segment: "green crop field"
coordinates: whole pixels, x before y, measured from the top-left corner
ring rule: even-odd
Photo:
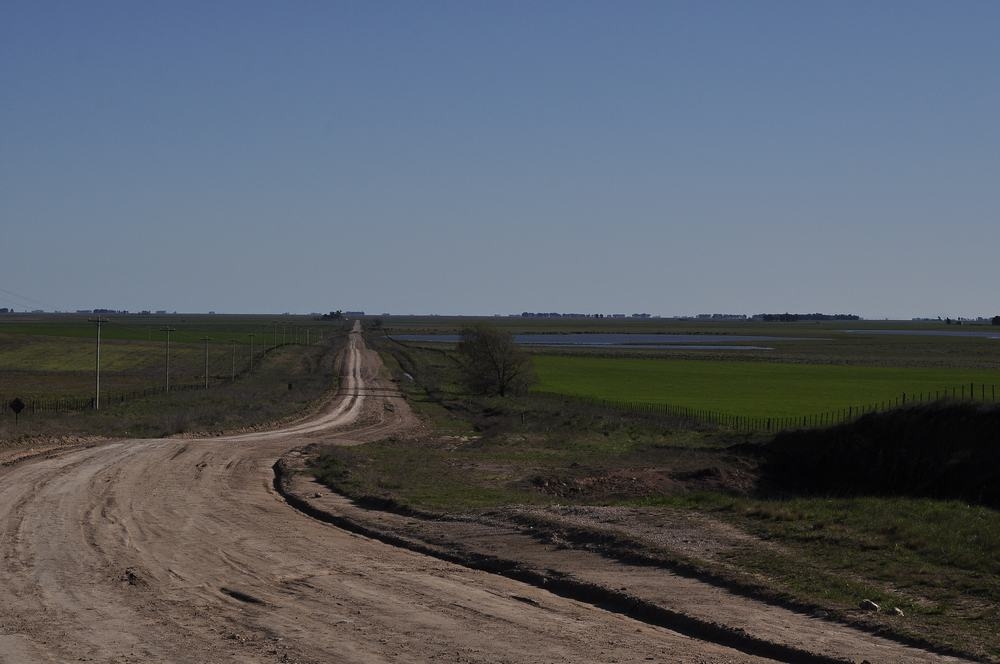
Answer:
[[[319,320],[312,316],[199,315],[104,315],[101,338],[101,410],[94,412],[97,329],[86,314],[4,314],[0,316],[0,445],[36,436],[55,436],[81,433],[107,435],[156,436],[191,430],[212,430],[280,420],[320,400],[336,382],[333,363],[349,323]],[[15,397],[27,404],[19,425],[7,406]],[[169,394],[166,390],[167,350],[165,327],[171,328],[169,351]],[[204,390],[207,362],[208,390]]]
[[[560,355],[536,355],[533,360],[539,380],[536,390],[584,397],[706,409],[736,415],[759,417],[793,417],[827,412],[894,399],[904,393],[916,397],[975,383],[978,397],[984,383],[987,398],[992,398],[992,384],[1000,384],[1000,373],[994,370],[856,366],[727,361],[615,358]]]
[[[164,388],[166,372],[166,326],[171,329],[169,355],[171,387],[200,385],[204,382],[207,358],[209,384],[216,387],[246,374],[251,364],[251,340],[254,367],[275,356],[272,352],[288,346],[303,349],[343,332],[346,322],[317,320],[312,316],[276,316],[187,314],[173,315],[107,314],[101,330],[101,397],[109,403],[118,395],[130,395]],[[88,320],[95,316],[84,314],[0,314],[0,403],[7,404],[14,396],[24,400],[89,399],[95,394],[96,326]]]

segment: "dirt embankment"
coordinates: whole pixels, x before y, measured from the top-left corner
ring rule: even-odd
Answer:
[[[290,503],[310,516],[388,543],[469,567],[523,581],[566,597],[582,601],[703,640],[730,647],[750,655],[796,662],[926,662],[963,661],[959,658],[932,652],[824,618],[821,612],[763,601],[702,580],[698,568],[656,557],[657,547],[670,546],[673,550],[698,549],[699,556],[711,555],[711,548],[735,544],[748,536],[722,523],[696,523],[681,513],[665,513],[653,524],[642,511],[614,508],[510,508],[478,516],[450,516],[409,510],[378,500],[355,502],[322,486],[303,471],[317,447],[294,451],[275,465],[275,486]]]
[[[0,467],[10,466],[34,459],[49,457],[64,453],[73,449],[89,447],[108,441],[108,439],[97,436],[39,436],[33,438],[4,443],[0,443]]]

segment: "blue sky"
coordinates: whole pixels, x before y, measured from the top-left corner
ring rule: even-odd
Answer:
[[[797,311],[850,312],[872,317],[1000,314],[997,269],[1000,222],[1000,3],[992,2],[313,2],[61,2],[2,0],[0,9],[0,307],[66,309],[98,307],[233,312],[302,312],[360,308],[370,312],[491,314],[536,311],[693,313]]]

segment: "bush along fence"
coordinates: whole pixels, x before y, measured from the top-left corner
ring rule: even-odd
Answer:
[[[796,416],[755,416],[737,415],[706,409],[645,402],[584,397],[548,392],[532,392],[550,397],[569,398],[624,412],[669,417],[692,422],[712,425],[744,432],[775,432],[794,429],[821,428],[853,421],[865,415],[914,405],[946,401],[951,402],[959,401],[987,403],[998,403],[997,385],[968,383],[962,385],[934,391],[902,393],[893,399],[847,407],[810,415]]]

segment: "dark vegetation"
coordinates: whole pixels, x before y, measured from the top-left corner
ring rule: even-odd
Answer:
[[[884,496],[906,496],[959,500],[1000,508],[1000,410],[995,406],[942,403],[894,410],[883,414],[866,416],[854,423],[821,430],[780,433],[767,448],[767,462],[762,469],[762,484],[791,494],[844,496],[861,495]]]

